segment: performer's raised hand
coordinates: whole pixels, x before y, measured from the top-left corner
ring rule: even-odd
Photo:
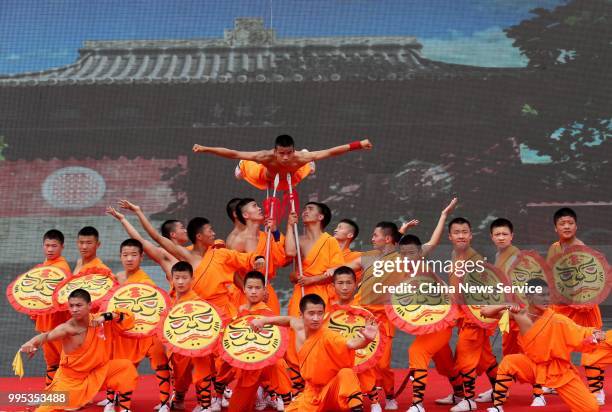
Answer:
[[[198,144],[194,144],[192,148],[192,151],[195,153],[204,152],[206,147]]]
[[[366,321],[366,324],[363,330],[361,330],[361,334],[365,339],[369,341],[373,341],[376,337],[379,330],[378,324],[376,322],[374,318],[371,318]]]
[[[373,146],[369,139],[365,139],[360,141],[361,147],[361,148],[365,150],[369,150],[373,148]]]
[[[125,216],[119,212],[114,208],[112,206],[108,206],[106,209],[106,214],[110,215],[111,216],[120,221],[123,219],[124,219]]]
[[[606,340],[606,333],[601,330],[595,330],[593,333],[593,337],[597,342],[601,342]]]
[[[406,233],[411,227],[414,227],[420,224],[420,221],[416,219],[414,219],[407,222],[403,223],[399,230],[399,231],[402,235]]]
[[[292,226],[298,223],[299,217],[298,219],[298,214],[295,212],[290,212],[288,216],[287,222],[288,226]]]
[[[446,216],[452,213],[458,202],[458,198],[456,197],[451,200],[451,201],[447,206],[442,212],[443,213],[441,214]]]
[[[265,270],[265,264],[266,266],[265,258],[261,257],[259,257],[254,261],[253,268],[254,270],[262,272]]]
[[[134,212],[137,212],[141,210],[140,206],[136,205],[132,203],[127,200],[123,199],[118,202],[118,205],[123,209],[130,210]]]
[[[268,229],[272,232],[275,232],[277,228],[276,225],[275,219],[269,217],[265,219],[265,224],[264,226],[267,231]]]
[[[522,309],[520,305],[516,304],[511,304],[513,305],[508,305],[507,309],[512,313],[517,313],[521,312]]]
[[[249,324],[251,328],[254,332],[259,332],[265,325],[265,323],[263,319],[252,319]]]
[[[97,316],[92,318],[90,321],[90,326],[93,327],[98,327],[104,324],[105,320],[103,314],[101,314]]]

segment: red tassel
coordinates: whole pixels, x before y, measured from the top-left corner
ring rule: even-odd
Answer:
[[[267,220],[270,216],[273,210],[273,216],[277,227],[280,222],[281,214],[281,205],[279,199],[275,197],[270,197],[263,200],[264,213]]]
[[[299,201],[299,197],[297,191],[294,190],[291,194],[284,192],[283,200],[282,205],[282,218],[286,217],[292,211],[291,204],[292,199],[295,203],[295,209],[298,214],[300,210]]]

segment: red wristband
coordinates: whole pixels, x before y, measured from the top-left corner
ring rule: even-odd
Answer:
[[[361,142],[359,141],[356,141],[349,143],[349,151],[359,150],[363,147],[361,147]]]

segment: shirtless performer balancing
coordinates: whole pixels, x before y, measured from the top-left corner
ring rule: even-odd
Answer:
[[[209,153],[230,159],[239,159],[240,163],[236,169],[236,178],[245,180],[259,189],[264,190],[270,187],[274,177],[278,174],[282,177],[279,190],[288,190],[284,177],[291,173],[291,181],[294,186],[300,181],[315,171],[312,162],[347,153],[354,150],[371,149],[373,144],[367,139],[322,150],[310,152],[305,150],[296,151],[293,138],[288,135],[281,135],[276,138],[274,149],[255,151],[240,151],[219,147],[209,147],[195,144],[192,149],[194,153]]]

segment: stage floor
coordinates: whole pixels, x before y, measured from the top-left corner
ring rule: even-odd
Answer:
[[[531,400],[531,386],[522,384],[516,384],[512,387],[510,397],[506,405],[505,410],[510,412],[515,411],[520,412],[529,411],[533,412],[539,410],[549,412],[555,412],[568,411],[568,409],[556,395],[546,395],[547,406],[539,409],[529,407]],[[151,412],[158,401],[156,383],[152,375],[141,376],[133,398],[132,412]],[[437,405],[433,402],[437,398],[445,396],[451,391],[448,381],[432,370],[429,378],[425,402],[426,412],[439,411],[448,411],[450,407]],[[1,392],[33,391],[42,389],[43,378],[0,378]],[[612,411],[612,368],[608,368],[606,375],[610,378],[606,380],[605,388],[610,397],[610,404],[602,407],[600,411]],[[409,407],[412,395],[410,385],[406,389],[399,399],[400,403],[400,411],[405,411]],[[28,411],[28,407],[18,407],[5,405],[0,405],[0,412],[17,411],[23,412]],[[477,384],[477,393],[484,391],[489,388],[489,382],[483,377],[479,377]],[[186,411],[190,412],[195,405],[193,387],[187,397]],[[396,387],[398,387],[405,376],[407,370],[396,370]],[[86,412],[101,411],[102,407],[90,406],[80,411]],[[480,404],[479,411],[485,411],[490,404]],[[104,395],[100,393],[95,399],[96,402],[102,399]]]

